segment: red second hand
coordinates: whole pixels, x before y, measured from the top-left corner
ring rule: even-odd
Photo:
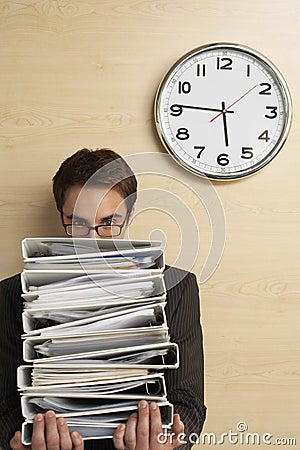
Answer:
[[[210,122],[212,122],[220,116],[226,112],[226,110],[228,110],[242,99],[254,89],[257,87],[257,84],[250,89],[244,94],[229,106],[223,111],[218,114],[211,119]]]

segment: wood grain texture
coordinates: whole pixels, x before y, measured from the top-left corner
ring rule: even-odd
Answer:
[[[0,211],[1,249],[0,272],[2,278],[21,270],[20,240],[25,236],[63,235],[51,195],[51,179],[62,160],[81,147],[111,147],[124,156],[164,151],[156,135],[153,119],[153,102],[158,84],[169,67],[186,52],[204,43],[223,41],[242,43],[261,51],[277,65],[285,77],[290,88],[294,106],[293,124],[287,143],[277,157],[260,172],[249,178],[228,183],[213,183],[226,214],[226,247],[219,266],[212,276],[201,288],[202,311],[206,356],[206,399],[208,414],[205,431],[221,434],[235,429],[238,422],[244,420],[248,425],[249,432],[270,433],[278,437],[296,437],[299,445],[300,394],[299,303],[300,294],[299,267],[300,246],[299,241],[300,218],[299,193],[300,88],[298,79],[300,30],[300,4],[298,0],[275,1],[205,0],[0,0]],[[177,195],[194,215],[200,235],[199,255],[192,269],[199,276],[209,250],[212,234],[210,219],[204,206],[190,189],[167,176],[159,177],[153,174],[140,176],[139,184],[142,191],[152,187]],[[133,223],[129,236],[139,238],[148,237],[155,228],[166,235],[168,263],[176,262],[181,244],[181,222],[185,217],[174,218],[170,212],[173,203],[166,198],[164,212],[155,209],[162,197],[157,190],[146,212],[138,216]],[[266,445],[252,445],[256,449],[268,448]]]

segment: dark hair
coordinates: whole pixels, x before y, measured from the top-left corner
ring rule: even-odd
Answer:
[[[62,213],[62,209],[64,204],[67,191],[71,186],[78,185],[83,185],[89,180],[94,185],[103,185],[114,188],[122,195],[126,202],[127,208],[127,212],[130,213],[137,198],[137,180],[132,170],[122,157],[112,150],[105,148],[93,150],[83,148],[66,159],[61,165],[53,178],[53,193],[58,211]],[[97,172],[99,169],[99,176]]]

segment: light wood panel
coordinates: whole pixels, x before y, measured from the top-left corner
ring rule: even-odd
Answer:
[[[208,414],[205,431],[221,434],[235,429],[238,422],[244,420],[248,424],[249,432],[270,433],[277,437],[296,437],[300,446],[299,424],[300,414],[299,366],[300,362],[298,317],[300,312],[299,301],[299,195],[300,135],[299,116],[300,90],[298,80],[300,29],[300,5],[298,0],[279,1],[197,0],[55,0],[0,0],[0,53],[1,61],[0,84],[0,210],[1,250],[0,273],[2,278],[21,270],[20,239],[26,236],[59,235],[61,231],[51,196],[50,181],[61,161],[79,148],[109,146],[125,156],[135,153],[164,152],[155,133],[152,114],[155,91],[162,77],[174,61],[190,49],[208,42],[225,41],[241,43],[257,49],[274,61],[283,73],[290,87],[294,104],[293,126],[285,147],[275,160],[261,172],[247,179],[229,183],[214,184],[226,214],[226,247],[221,262],[213,276],[202,287],[202,310],[206,357],[206,399]],[[142,191],[152,185],[174,193],[185,202],[194,213],[201,236],[199,257],[193,269],[199,275],[209,249],[211,234],[209,216],[190,190],[178,182],[149,175],[139,177]],[[174,262],[180,249],[178,224],[167,214],[152,211],[137,217],[130,233],[132,237],[142,238],[159,224],[167,237],[168,262]]]

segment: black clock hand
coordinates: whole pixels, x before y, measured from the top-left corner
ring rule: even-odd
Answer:
[[[241,96],[228,107],[229,109],[241,100],[257,87],[257,84],[254,86]],[[216,119],[221,115],[224,114],[229,111],[224,110],[222,111],[210,120],[210,122],[212,122]]]
[[[222,111],[226,111],[223,115],[223,123],[224,133],[225,143],[225,147],[228,147],[229,145],[228,133],[227,124],[226,112],[227,112],[225,108],[225,102],[223,102],[221,103],[222,107]]]
[[[215,108],[202,107],[200,106],[186,105],[174,104],[170,106],[171,111],[171,115],[177,116],[181,115],[184,108],[189,109],[194,109],[198,110],[211,111],[221,113],[223,112],[223,110]],[[234,113],[234,111],[226,111],[229,113]]]

